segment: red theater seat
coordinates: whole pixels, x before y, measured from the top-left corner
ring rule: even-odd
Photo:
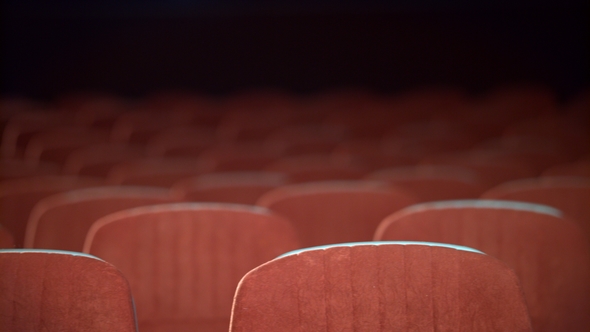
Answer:
[[[30,331],[76,331],[99,332],[109,331],[132,332],[137,331],[133,300],[129,285],[122,273],[110,264],[91,256],[73,252],[29,250],[0,250],[0,314],[0,324],[2,331],[11,332]]]
[[[283,253],[299,247],[294,231],[289,222],[261,208],[242,205],[185,203],[145,207],[122,211],[102,218],[93,225],[87,236],[84,251],[102,258],[118,267],[129,281],[135,298],[140,331],[228,331],[232,299],[239,280],[251,269]]]
[[[181,180],[172,187],[172,191],[174,195],[187,201],[206,202],[219,202],[254,205],[260,196],[269,191],[287,183],[288,178],[285,174],[277,172],[215,172]]]
[[[27,178],[7,180],[0,182],[0,223],[4,225],[13,235],[17,247],[22,247],[28,218],[31,211],[37,202],[46,197],[61,192],[76,189],[103,185],[104,181],[94,178],[88,178],[65,176],[39,176]]]
[[[261,170],[267,165],[277,160],[284,154],[280,147],[268,145],[263,142],[236,142],[238,143],[219,144],[206,149],[199,157],[210,160],[215,163],[215,171],[257,171]]]
[[[402,167],[379,170],[372,173],[366,176],[367,179],[374,180],[385,181],[397,187],[402,188],[416,196],[421,202],[452,199],[471,198],[477,198],[485,190],[485,186],[482,182],[478,174],[466,168],[451,166],[422,165],[411,167]]]
[[[541,177],[543,178],[523,179],[505,183],[491,189],[482,194],[481,198],[520,201],[542,204],[552,206],[562,211],[568,216],[577,221],[590,238],[590,180],[586,178],[576,177]]]
[[[284,255],[249,272],[241,281],[235,296],[230,332],[255,331],[261,332],[291,331],[532,331],[526,306],[518,280],[513,271],[496,259],[469,248],[439,244],[379,242],[328,246],[305,249]]]
[[[266,207],[290,220],[298,232],[303,246],[307,247],[311,246],[346,242],[369,241],[379,222],[386,216],[402,208],[417,202],[415,198],[404,191],[390,188],[384,183],[367,181],[326,181],[283,186],[266,193],[258,200],[257,205]]]
[[[583,231],[576,223],[563,217],[561,211],[542,205],[505,201],[481,200],[458,200],[415,205],[402,210],[386,218],[379,227],[374,240],[415,241],[423,241],[447,243],[468,246],[482,251],[502,261],[515,271],[521,282],[535,331],[585,331],[590,329],[590,244]]]
[[[82,251],[87,232],[95,221],[102,217],[115,212],[135,207],[158,204],[170,203],[174,201],[168,190],[160,188],[123,186],[116,187],[101,187],[73,190],[46,197],[37,203],[31,212],[28,222],[24,243],[24,248],[60,249],[58,250]]]

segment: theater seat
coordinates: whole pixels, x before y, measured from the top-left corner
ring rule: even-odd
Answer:
[[[31,211],[37,202],[43,198],[56,193],[76,189],[104,185],[103,181],[96,178],[64,176],[37,176],[18,179],[7,180],[0,182],[0,222],[13,234],[16,246],[22,248],[28,218]]]
[[[169,203],[175,202],[167,189],[153,187],[128,186],[115,186],[111,187],[99,187],[73,190],[46,197],[37,203],[31,212],[27,225],[24,243],[24,248],[60,249],[58,250],[82,251],[87,232],[95,221],[102,217],[115,212],[141,206]]]
[[[371,240],[375,228],[384,217],[404,207],[417,203],[416,199],[405,191],[388,187],[385,183],[368,181],[325,181],[283,186],[266,193],[258,200],[257,205],[266,207],[290,220],[297,230],[303,246],[305,247],[346,242],[363,241]]]
[[[206,203],[179,203],[137,208],[118,212],[100,219],[90,228],[83,251],[97,256],[113,264],[123,272],[130,283],[136,303],[140,331],[228,331],[233,295],[241,277],[255,267],[281,254],[300,247],[294,231],[289,222],[265,209],[243,205]]]
[[[367,179],[372,180],[386,181],[392,185],[403,189],[413,194],[422,202],[452,199],[471,198],[478,198],[485,190],[485,185],[479,175],[475,172],[467,168],[454,166],[428,165],[421,165],[410,167],[401,167],[378,170],[366,176]]]
[[[562,211],[567,215],[576,220],[585,231],[590,239],[590,180],[582,177],[542,177],[540,178],[524,179],[508,182],[495,187],[482,194],[481,198],[521,201],[542,204],[552,206]]]
[[[25,250],[0,250],[0,314],[0,328],[6,332],[78,331],[97,332],[111,331],[130,332],[137,331],[133,300],[129,285],[122,273],[111,265],[93,256],[63,251]]]
[[[496,259],[469,248],[438,244],[382,242],[337,245],[305,249],[284,255],[249,272],[241,281],[235,295],[230,332],[251,331],[264,332],[277,331],[532,331],[526,306],[518,280],[513,271]]]
[[[590,329],[590,244],[583,231],[575,222],[564,217],[560,211],[543,205],[505,201],[483,200],[458,200],[414,205],[385,218],[376,232],[375,240],[413,241],[424,241],[439,242],[467,246],[480,250],[500,260],[515,271],[521,282],[535,331],[586,331]]]

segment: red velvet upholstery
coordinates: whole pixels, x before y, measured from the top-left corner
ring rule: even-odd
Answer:
[[[198,175],[212,171],[215,165],[212,161],[193,158],[155,158],[153,159],[139,159],[127,162],[120,163],[112,168],[107,177],[107,181],[112,184],[127,185],[140,185],[151,186],[170,187],[179,180],[184,178]]]
[[[575,223],[562,217],[559,211],[546,206],[532,204],[502,201],[469,200],[467,201],[449,201],[416,205],[402,210],[386,218],[379,227],[375,236],[375,240],[401,240],[441,242],[473,247],[501,260],[514,270],[521,281],[530,313],[534,331],[590,331],[590,249],[590,245],[583,232]]]
[[[297,183],[318,181],[341,180],[354,180],[359,179],[369,171],[351,162],[347,159],[341,160],[335,157],[331,157],[327,155],[303,155],[299,156],[284,157],[268,165],[265,169],[271,171],[282,172],[288,174],[291,182]]]
[[[230,332],[251,331],[264,332],[277,331],[532,331],[526,306],[518,280],[512,271],[501,262],[485,254],[446,247],[415,244],[407,245],[374,242],[374,244],[361,244],[308,249],[278,258],[251,271],[242,279],[235,295]]]
[[[579,223],[590,239],[590,180],[586,178],[548,177],[534,179],[525,179],[506,183],[493,188],[482,194],[482,198],[521,201],[548,205],[559,209]]]
[[[123,272],[129,281],[136,301],[139,324],[142,331],[169,331],[180,326],[187,331],[191,326],[193,330],[209,328],[213,331],[227,331],[234,291],[241,277],[251,269],[285,252],[299,247],[293,228],[288,222],[265,209],[243,205],[182,203],[138,208],[118,212],[100,219],[91,227],[86,240],[84,250],[112,263]]]
[[[101,187],[75,190],[52,195],[41,200],[33,209],[29,218],[24,243],[25,248],[57,249],[75,251],[82,251],[87,232],[95,221],[102,217],[115,212],[141,206],[174,202],[168,190],[158,188],[142,187],[130,187],[120,186],[118,187]]]
[[[94,178],[88,178],[64,176],[41,176],[19,179],[5,180],[0,183],[0,223],[4,225],[13,235],[17,247],[22,247],[28,218],[31,211],[36,203],[43,198],[59,192],[102,185],[104,181]]]
[[[132,332],[137,331],[133,302],[129,285],[122,274],[110,264],[91,256],[58,251],[0,250],[0,315],[0,326],[3,332],[72,331],[102,332],[107,331]]]
[[[366,176],[367,179],[385,181],[397,187],[399,187],[415,195],[421,202],[466,198],[477,198],[486,189],[478,175],[474,172],[465,168],[449,166],[436,166],[432,165],[428,166],[401,167],[379,170],[372,173]]]
[[[0,248],[14,248],[15,246],[14,240],[12,234],[5,228],[1,225],[0,226]]]
[[[241,204],[254,205],[260,196],[267,192],[280,186],[286,184],[288,178],[285,174],[274,172],[264,172],[217,172],[205,174],[192,178],[185,179],[178,182],[173,186],[172,191],[176,197],[180,197],[187,201],[206,202],[220,202]]]
[[[297,230],[302,243],[304,247],[345,242],[368,241],[372,239],[374,230],[384,217],[402,208],[417,202],[415,198],[403,191],[389,188],[384,183],[364,181],[348,181],[338,182],[318,182],[284,186],[264,194],[256,204],[267,207],[290,220]]]

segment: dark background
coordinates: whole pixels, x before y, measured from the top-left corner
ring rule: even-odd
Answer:
[[[101,91],[127,96],[142,96],[155,91],[174,89],[185,89],[214,94],[224,94],[257,87],[272,87],[294,92],[312,92],[341,87],[360,87],[385,92],[435,85],[453,85],[475,92],[506,84],[529,82],[547,84],[565,98],[589,85],[589,14],[587,1],[505,1],[495,2],[406,0],[393,2],[271,1],[70,1],[25,1],[4,1],[2,13],[2,95],[47,98],[78,91]]]

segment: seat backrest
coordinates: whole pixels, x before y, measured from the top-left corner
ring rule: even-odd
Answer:
[[[583,232],[576,223],[563,217],[560,211],[544,205],[517,202],[486,200],[458,200],[453,201],[419,204],[402,210],[384,219],[375,235],[375,240],[416,241],[426,241],[448,243],[467,246],[480,250],[502,261],[515,271],[521,282],[530,313],[534,331],[585,331],[590,330],[590,245]]]
[[[60,193],[47,197],[38,202],[32,210],[28,221],[24,244],[24,248],[60,249],[58,250],[82,251],[87,232],[95,221],[109,214],[119,211],[141,206],[169,203],[174,202],[168,190],[160,188],[148,187],[116,186],[114,187],[100,187],[74,190]]]
[[[590,179],[579,177],[543,177],[541,178],[523,179],[505,183],[491,189],[482,194],[481,198],[521,201],[548,205],[556,208],[562,211],[571,218],[575,219],[586,232],[590,239]]]
[[[22,247],[28,218],[31,211],[37,202],[43,198],[59,192],[102,185],[104,181],[94,178],[90,178],[66,176],[38,176],[26,178],[7,180],[0,182],[0,221],[13,235],[17,247]]]
[[[57,251],[21,250],[0,250],[0,314],[0,325],[3,331],[9,332],[30,331],[84,331],[93,332],[111,331],[132,332],[137,331],[132,295],[128,283],[122,273],[113,266],[95,257],[78,253]]]
[[[402,188],[416,196],[421,202],[453,199],[472,198],[477,198],[485,190],[485,186],[477,173],[467,168],[451,166],[429,165],[421,165],[410,167],[401,167],[379,170],[372,173],[366,176],[367,179],[374,180],[385,181],[395,186]]]
[[[172,324],[183,322],[194,327],[202,323],[216,322],[227,330],[234,292],[241,277],[253,268],[281,254],[299,247],[295,232],[289,222],[265,209],[243,205],[206,203],[178,203],[136,208],[115,213],[99,219],[91,228],[86,239],[84,250],[113,264],[123,272],[129,281],[135,298],[140,327],[160,326],[163,332],[171,329]]]
[[[375,228],[384,217],[402,208],[417,202],[414,197],[401,190],[394,189],[381,182],[361,181],[327,181],[283,186],[266,193],[258,200],[257,205],[266,207],[290,220],[297,230],[303,246],[305,247],[346,242],[365,241],[370,241]]]
[[[529,317],[518,279],[508,267],[496,259],[471,249],[444,245],[417,243],[373,242],[304,249],[278,258],[254,269],[242,279],[235,295],[230,331],[424,331],[531,331]]]
[[[174,185],[171,189],[175,196],[183,199],[187,201],[204,202],[219,202],[241,204],[254,205],[260,196],[269,191],[287,183],[288,177],[284,174],[277,172],[262,172],[215,172],[181,180]]]

